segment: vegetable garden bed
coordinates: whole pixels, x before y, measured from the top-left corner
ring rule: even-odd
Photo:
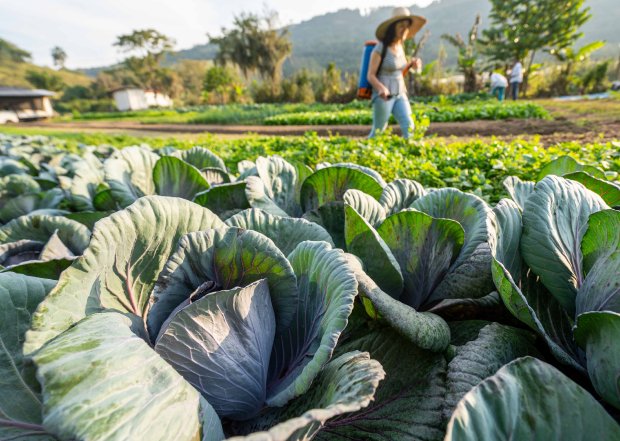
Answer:
[[[127,112],[108,112],[77,114],[70,117],[61,117],[60,121],[138,121],[146,124],[169,123],[210,124],[223,124],[314,125],[345,124],[371,124],[372,118],[369,101],[355,101],[347,104],[254,104],[242,105],[238,104],[201,106],[164,110],[150,110]],[[425,103],[412,102],[414,116],[418,119],[428,119],[432,122],[449,122],[479,120],[491,120],[541,118],[548,118],[548,112],[542,107],[536,104],[527,102],[499,102],[487,100],[460,101],[452,102],[446,98],[435,102]]]
[[[501,103],[491,103],[485,102],[458,106],[448,105],[439,106],[416,104],[412,107],[413,115],[416,120],[422,120],[426,119],[431,122],[451,122],[481,120],[526,119],[533,118],[548,118],[548,112],[538,105],[530,103],[513,102]],[[285,113],[265,118],[264,123],[268,125],[325,125],[342,124],[365,125],[372,124],[372,111],[368,109],[349,109],[336,111]],[[391,123],[396,122],[392,116]]]
[[[618,146],[613,143],[581,147],[569,144],[545,151],[532,145],[438,145],[381,138],[346,151],[346,140],[320,140],[309,136],[292,144],[283,139],[230,141],[205,147],[129,146],[67,144],[47,138],[0,137],[0,351],[0,437],[9,439],[204,440],[372,440],[620,439],[618,373],[620,369],[620,198]],[[463,171],[483,170],[490,186],[476,186],[486,200],[468,191],[460,177]]]

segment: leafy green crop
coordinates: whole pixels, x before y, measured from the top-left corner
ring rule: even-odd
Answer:
[[[369,103],[365,101],[355,101],[347,104],[261,104],[238,105],[240,104],[198,106],[173,110],[149,110],[129,112],[99,112],[76,115],[71,119],[80,120],[140,121],[147,124],[152,123],[226,124],[306,125],[359,124],[366,125],[372,123],[372,116]],[[511,118],[545,118],[549,115],[541,106],[532,103],[512,102],[499,103],[488,99],[487,95],[472,95],[462,94],[464,96],[442,97],[426,100],[416,100],[411,104],[415,119],[421,119],[426,116],[433,122],[442,122],[465,121],[480,119],[489,120],[497,120]]]
[[[548,118],[548,113],[541,106],[531,103],[514,103],[510,102],[504,103],[482,103],[462,105],[442,105],[436,106],[420,104],[415,104],[412,108],[414,118],[418,120],[427,118],[432,122],[450,122],[480,120],[499,120],[513,118],[517,119],[538,118]],[[266,118],[263,122],[268,125],[363,125],[372,124],[372,112],[368,109],[348,109],[339,111],[311,111],[292,113],[286,113]],[[392,117],[392,123],[396,122]]]
[[[238,139],[220,139],[210,136],[191,141],[174,138],[149,138],[150,145],[155,148],[170,146],[180,149],[189,149],[197,144],[206,146],[221,158],[232,173],[239,171],[237,165],[240,161],[247,160],[253,161],[260,156],[278,155],[289,161],[301,162],[313,168],[322,162],[336,163],[347,162],[361,165],[374,169],[389,181],[400,178],[412,179],[427,187],[453,187],[476,194],[489,202],[497,202],[506,194],[502,183],[508,176],[517,176],[525,180],[535,180],[543,166],[557,157],[568,155],[585,163],[596,164],[604,170],[612,180],[617,180],[620,172],[620,144],[614,142],[582,144],[573,142],[563,143],[545,148],[537,140],[505,142],[497,140],[485,141],[452,142],[429,139],[422,141],[408,141],[396,136],[384,135],[371,140],[353,140],[349,138],[336,136],[325,138],[309,133],[302,137],[266,137],[250,136]],[[118,148],[144,143],[144,138],[91,134],[67,134],[53,138],[42,137],[26,139],[40,149],[52,147],[53,154],[59,155],[69,151],[80,152],[84,144],[112,145]],[[14,137],[4,138],[0,136],[0,144],[4,139],[16,141]],[[21,157],[30,153],[28,149]]]

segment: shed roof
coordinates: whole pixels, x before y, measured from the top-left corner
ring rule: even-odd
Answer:
[[[54,96],[56,93],[52,91],[41,89],[29,89],[10,87],[0,87],[0,97],[8,97],[17,98],[26,97],[30,98]]]

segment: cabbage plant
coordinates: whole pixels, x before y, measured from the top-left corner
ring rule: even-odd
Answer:
[[[505,304],[516,317],[540,334],[557,360],[589,376],[597,392],[616,407],[620,407],[618,375],[620,371],[620,353],[614,343],[620,338],[620,293],[618,289],[620,268],[620,212],[609,208],[602,198],[577,182],[550,174],[535,185],[528,196],[523,199],[523,213],[513,201],[502,201],[498,216],[501,234],[508,246],[496,249],[492,276]]]
[[[104,181],[109,188],[112,199],[122,207],[127,207],[141,197],[149,195],[174,196],[189,200],[193,200],[196,195],[207,190],[210,186],[230,181],[224,162],[206,148],[196,147],[188,150],[178,151],[171,149],[161,151],[162,155],[157,154],[148,147],[134,146],[114,151],[104,162]]]
[[[345,235],[347,250],[360,258],[368,278],[364,278],[363,290],[377,312],[424,348],[443,351],[449,342],[447,326],[440,318],[429,312],[453,307],[461,301],[486,297],[493,291],[490,267],[494,228],[494,214],[488,205],[478,197],[450,188],[436,190],[426,194],[419,184],[401,180],[388,185],[383,197],[378,201],[370,195],[350,189],[345,195]]]
[[[20,216],[0,228],[0,268],[4,267],[9,270],[26,274],[55,279],[77,256],[81,255],[88,245],[90,238],[90,230],[83,225],[75,221],[59,216],[38,215]]]
[[[319,225],[329,232],[334,243],[340,248],[344,248],[344,193],[349,189],[358,189],[379,197],[385,184],[380,175],[371,169],[347,163],[324,165],[313,172],[308,166],[289,162],[278,156],[258,157],[255,162],[246,161],[242,166],[242,172],[235,182],[214,187],[196,196],[196,202],[219,213],[225,218],[233,214],[235,209],[258,208],[270,214],[282,217],[301,217]]]
[[[255,231],[225,225],[210,211],[183,199],[149,196],[96,223],[88,249],[61,276],[58,284],[35,310],[23,352],[34,360],[43,393],[43,429],[62,439],[195,439],[218,440],[230,436],[248,436],[252,439],[310,439],[329,418],[367,406],[384,374],[381,366],[364,352],[350,351],[331,359],[338,340],[347,323],[357,291],[356,277],[343,252],[322,241],[299,241],[287,256],[267,237]]]
[[[549,175],[554,175],[563,177],[580,183],[593,192],[597,194],[610,206],[614,208],[620,208],[620,185],[619,183],[608,180],[604,171],[597,167],[580,163],[570,156],[562,156],[545,165],[539,172],[537,178],[537,182]],[[514,175],[505,179],[503,183],[506,190],[512,199],[523,209],[526,200],[532,192],[534,188],[535,182],[529,181],[523,181]]]

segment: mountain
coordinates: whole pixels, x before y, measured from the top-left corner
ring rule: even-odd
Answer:
[[[374,38],[374,31],[378,23],[389,17],[393,7],[380,7],[363,14],[359,9],[345,9],[315,17],[308,20],[288,27],[293,45],[293,51],[284,67],[285,75],[304,67],[315,71],[324,68],[328,63],[333,61],[344,71],[357,71],[364,42]],[[431,36],[420,56],[427,62],[436,58],[442,41],[440,37],[445,33],[453,34],[458,32],[464,35],[469,31],[477,13],[482,16],[483,28],[488,25],[488,15],[492,7],[488,0],[438,0],[423,8],[411,5],[410,10],[415,14],[424,16],[429,20],[425,28],[430,30]],[[584,38],[580,40],[579,45],[596,40],[605,40],[609,43],[596,55],[617,57],[620,34],[617,30],[617,24],[620,20],[620,8],[617,0],[586,0],[586,5],[591,8],[592,18],[583,26]],[[183,59],[205,60],[214,58],[218,49],[213,45],[201,44],[185,50],[180,50],[169,58],[168,63]],[[456,61],[455,51],[447,44],[448,65],[454,65]],[[88,70],[91,74],[97,70]]]

